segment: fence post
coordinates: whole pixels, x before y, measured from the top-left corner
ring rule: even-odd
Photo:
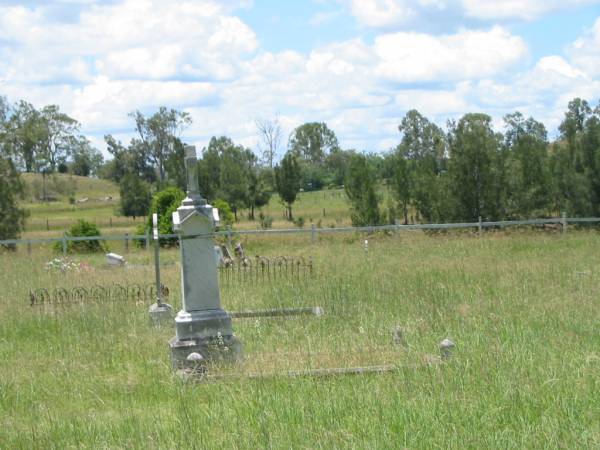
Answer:
[[[146,250],[149,250],[150,242],[150,235],[148,227],[146,230],[146,234],[145,245]]]
[[[314,243],[316,242],[316,225],[313,223],[311,226],[311,242]]]
[[[125,233],[125,253],[129,253],[129,234],[127,233]]]
[[[31,243],[29,240],[27,243],[27,251],[28,255],[31,255],[32,251],[32,248]]]
[[[561,222],[562,226],[562,233],[565,234],[567,233],[567,223],[566,212],[563,211],[562,214]]]
[[[49,220],[47,217],[46,222],[46,226],[48,232],[50,228],[49,227]]]
[[[112,225],[112,216],[110,216],[109,219],[109,227],[112,227],[113,223]]]
[[[228,225],[227,228],[227,244],[228,248],[231,248],[232,243],[231,242],[231,225]]]
[[[66,235],[67,234],[63,233],[62,242],[62,246],[63,256],[67,257],[67,242]]]
[[[482,233],[482,218],[480,215],[478,218],[478,234],[481,235]]]

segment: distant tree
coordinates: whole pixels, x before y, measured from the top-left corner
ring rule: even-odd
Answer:
[[[300,160],[299,163],[301,167],[302,179],[301,186],[304,191],[313,191],[320,190],[328,184],[328,180],[330,180],[330,176],[325,165],[319,165]]]
[[[389,178],[389,186],[395,199],[401,207],[404,219],[404,224],[408,224],[408,212],[413,193],[412,189],[413,175],[411,172],[414,166],[413,162],[408,160],[401,154],[397,152],[389,156],[388,162],[390,171]]]
[[[149,164],[145,146],[138,140],[133,139],[128,147],[123,146],[123,144],[110,135],[106,135],[104,138],[107,145],[108,152],[112,154],[113,159],[104,164],[98,173],[101,178],[109,179],[118,183],[126,174],[135,174],[147,182],[152,183],[156,181],[156,173],[153,167]]]
[[[173,143],[173,152],[168,157],[165,163],[165,169],[168,175],[170,184],[171,184],[185,191],[187,190],[187,183],[185,163],[185,150],[184,145],[179,138],[174,138]]]
[[[150,208],[151,196],[150,186],[136,175],[134,174],[126,174],[121,180],[119,184],[120,190],[120,197],[121,213],[126,216],[138,217],[147,215]]]
[[[455,195],[457,208],[454,219],[463,220],[477,221],[479,217],[494,219],[502,216],[503,208],[502,200],[500,194],[503,183],[499,166],[500,156],[501,136],[495,133],[491,127],[491,117],[484,114],[466,114],[456,124],[450,123],[449,142],[450,153],[449,166],[449,172],[451,179],[452,194]]]
[[[201,194],[210,200],[221,198],[229,204],[237,220],[237,210],[252,204],[249,191],[252,171],[257,167],[257,158],[250,150],[239,145],[235,145],[230,138],[223,136],[218,138],[214,137],[210,140],[208,147],[203,149],[202,156],[198,163],[198,180]]]
[[[507,214],[519,217],[530,217],[542,215],[547,212],[551,204],[551,183],[549,170],[547,133],[543,124],[531,118],[526,119],[520,112],[515,112],[504,117],[505,127],[505,145],[508,153],[506,161],[510,175],[507,179]]]
[[[0,240],[12,239],[16,239],[24,227],[24,223],[26,216],[26,211],[18,207],[18,198],[23,195],[24,190],[24,186],[20,178],[19,174],[10,158],[0,157]],[[14,248],[12,245],[8,248]]]
[[[139,111],[135,111],[129,115],[135,119],[136,130],[139,135],[141,144],[145,147],[145,152],[158,170],[160,184],[163,184],[166,178],[166,169],[165,165],[170,156],[175,152],[175,138],[178,138],[185,127],[192,123],[192,119],[188,113],[167,108],[163,106],[155,113],[151,117],[146,117]]]
[[[592,214],[597,218],[600,214],[600,104],[595,109],[593,114],[586,120],[585,127],[582,139],[582,148],[585,167],[585,174],[590,183],[591,193],[590,192]]]
[[[9,157],[9,152],[7,140],[7,124],[8,116],[10,112],[10,108],[8,102],[4,96],[0,96],[0,157]]]
[[[586,101],[576,98],[569,102],[565,117],[559,127],[560,136],[551,149],[551,163],[557,209],[566,212],[571,215],[586,216],[600,213],[600,108],[593,110]]]
[[[262,163],[271,169],[273,169],[274,159],[281,142],[282,136],[282,131],[278,116],[273,119],[257,119],[256,124],[259,134],[259,140],[260,138],[259,146],[262,156]]]
[[[39,167],[44,165],[43,161],[45,153],[44,150],[44,143],[46,132],[41,114],[31,104],[24,101],[21,101],[13,107],[12,114],[6,123],[5,132],[5,136],[7,152],[13,155],[26,172],[32,172],[38,170]]]
[[[346,180],[344,185],[346,194],[351,204],[351,219],[354,226],[380,225],[383,220],[379,207],[379,199],[376,192],[376,181],[373,175],[373,170],[369,166],[367,159],[364,155],[358,154],[354,154],[350,160]]]
[[[96,175],[103,162],[103,155],[95,148],[94,148],[89,140],[83,136],[80,136],[73,140],[71,151],[71,158],[72,162],[71,167],[71,171],[74,175],[85,176]]]
[[[41,158],[53,172],[59,163],[65,161],[68,156],[76,134],[79,130],[80,125],[76,120],[61,112],[59,106],[55,105],[48,105],[43,108],[40,113],[41,117],[41,125],[43,128],[43,148]]]
[[[289,140],[288,149],[302,160],[310,163],[320,165],[324,164],[327,155],[332,151],[339,148],[338,140],[334,132],[328,128],[326,124],[313,122],[314,123],[306,123],[296,128],[292,133]]]
[[[4,126],[4,125],[8,119],[8,118],[10,111],[10,107],[6,97],[2,96],[0,96],[0,127]]]
[[[300,165],[296,156],[294,153],[288,151],[281,161],[280,164],[275,167],[275,177],[276,189],[282,201],[286,203],[288,220],[293,221],[292,206],[300,189],[302,179],[302,175]]]
[[[336,186],[340,186],[344,184],[345,179],[350,158],[356,152],[353,150],[344,150],[337,148],[331,150],[326,159],[325,165],[329,174],[330,180],[331,183]]]
[[[250,214],[249,216],[251,220],[255,219],[254,213],[256,208],[260,208],[267,204],[271,197],[271,187],[269,183],[270,176],[270,172],[255,166],[251,168],[249,173],[248,196],[247,194],[248,206],[250,209]]]
[[[404,214],[404,223],[408,222],[408,200],[413,205],[421,217],[429,222],[435,222],[443,220],[444,205],[449,203],[448,198],[448,193],[439,187],[442,182],[442,176],[445,171],[446,158],[445,156],[446,142],[443,131],[439,127],[415,110],[409,110],[402,120],[398,128],[402,136],[401,141],[394,151],[394,156],[388,158],[389,168],[386,175]],[[399,159],[403,159],[406,163],[398,163]]]

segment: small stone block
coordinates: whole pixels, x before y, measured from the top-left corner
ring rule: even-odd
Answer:
[[[151,323],[155,326],[159,326],[169,324],[171,323],[173,316],[173,309],[171,305],[162,302],[159,306],[157,303],[153,303],[149,308],[149,312]]]

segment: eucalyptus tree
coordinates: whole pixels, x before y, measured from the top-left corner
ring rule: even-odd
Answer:
[[[278,116],[273,119],[257,119],[255,123],[259,134],[260,141],[258,145],[262,155],[262,163],[271,169],[273,169],[274,160],[281,142],[282,136],[283,134],[280,122]]]
[[[42,155],[41,159],[50,170],[54,171],[60,162],[64,162],[69,156],[73,141],[79,130],[80,125],[77,121],[61,111],[58,105],[46,105],[40,112],[40,116],[42,131],[41,139],[43,144]]]
[[[548,157],[548,149],[549,145],[545,126],[531,117],[526,119],[520,112],[515,112],[504,117],[505,128],[504,141],[507,154],[506,162],[508,171],[510,175],[507,179],[507,214],[522,217],[532,217],[543,215],[551,205],[551,190],[550,167]]]
[[[387,161],[389,166],[387,172],[388,183],[396,200],[402,209],[405,223],[408,223],[408,217],[409,205],[413,205],[423,219],[436,222],[444,219],[446,215],[445,211],[447,192],[443,187],[444,183],[446,160],[446,141],[443,131],[435,124],[415,110],[410,110],[403,118],[398,128],[402,135],[400,144],[396,148],[393,154],[388,156]]]
[[[322,165],[330,152],[339,148],[338,140],[334,132],[324,123],[310,122],[312,123],[306,123],[296,128],[292,133],[289,139],[288,150],[304,161],[313,164]]]
[[[344,186],[346,194],[351,204],[351,219],[353,225],[357,226],[380,225],[383,219],[379,206],[379,198],[376,191],[376,180],[374,176],[373,168],[371,168],[365,155],[359,154],[353,154],[350,159],[348,169]]]
[[[135,127],[141,143],[145,148],[146,153],[157,169],[160,183],[163,184],[166,178],[166,161],[172,156],[175,151],[175,139],[180,137],[183,130],[192,123],[192,119],[188,113],[172,109],[161,106],[158,111],[149,117],[145,117],[140,111],[131,112],[130,116],[135,119]]]
[[[504,181],[503,177],[501,147],[502,136],[494,132],[491,125],[491,117],[485,114],[473,113],[464,115],[457,123],[450,122],[448,135],[449,145],[449,159],[448,168],[450,177],[451,187],[456,203],[455,219],[476,221],[480,216],[484,218],[495,219],[503,215],[504,210],[502,190]]]
[[[275,166],[275,177],[276,189],[282,201],[285,202],[287,210],[287,220],[293,221],[292,205],[295,201],[300,190],[302,179],[302,173],[300,164],[295,153],[288,151],[279,164]]]
[[[18,206],[19,197],[23,195],[24,189],[19,173],[15,167],[11,158],[0,156],[0,240],[11,239],[17,238],[24,226],[26,215],[26,211]]]

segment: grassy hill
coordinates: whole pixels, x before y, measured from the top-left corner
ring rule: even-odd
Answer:
[[[126,217],[119,217],[119,186],[111,181],[65,174],[54,174],[44,177],[40,174],[27,173],[22,175],[26,188],[26,197],[22,205],[29,213],[26,223],[26,236],[37,235],[41,232],[53,232],[65,230],[78,219],[85,219],[93,222],[104,228],[117,227],[132,228],[138,222]],[[52,199],[44,202],[43,198]]]
[[[77,219],[85,219],[98,225],[104,234],[122,234],[126,232],[133,233],[137,224],[143,222],[142,218],[134,219],[120,216],[119,207],[119,189],[117,184],[110,181],[66,174],[53,174],[43,178],[41,174],[22,174],[26,187],[26,198],[22,205],[30,214],[26,222],[24,237],[56,236],[57,232],[67,230]],[[293,206],[294,218],[303,222],[305,227],[310,227],[312,222],[319,227],[350,226],[349,205],[342,189],[311,192],[300,192]],[[285,207],[276,193],[262,210],[264,215],[273,219],[272,228],[287,228],[298,226],[299,221],[294,224],[285,219]],[[253,229],[260,228],[259,211],[255,211],[255,221],[248,220],[248,210],[240,210],[238,214],[238,222],[235,227],[241,229]],[[41,201],[44,196],[51,197],[53,201]]]

